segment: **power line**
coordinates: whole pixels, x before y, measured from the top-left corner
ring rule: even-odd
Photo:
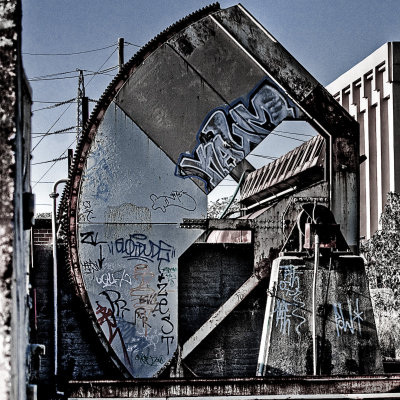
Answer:
[[[72,102],[76,102],[75,98],[73,98],[62,102],[56,103],[50,106],[44,107],[37,109],[31,111],[34,112],[35,112],[43,110],[51,109],[59,107],[65,104],[72,103]]]
[[[52,132],[48,133],[48,134],[44,132],[40,133],[31,133],[32,137],[35,139],[36,139],[43,136],[59,135],[66,134],[75,134],[78,132],[76,131],[66,131],[62,132]]]
[[[52,125],[46,133],[32,149],[31,153],[37,148],[42,141],[50,132],[50,131],[57,123],[68,110],[71,106],[74,103],[69,103],[68,107],[66,108]],[[110,59],[117,49],[116,47],[113,51],[107,58],[103,63],[98,69],[99,72],[108,61]],[[86,86],[88,86],[93,79],[97,76],[96,72],[89,81]]]
[[[46,133],[33,148],[31,152],[32,153],[39,145],[46,136],[50,134],[50,131],[57,123],[68,110],[71,106],[74,103],[69,103],[68,107],[66,108],[52,125]]]
[[[77,52],[65,53],[36,53],[24,52],[21,54],[25,55],[42,56],[66,56],[83,54],[88,53],[95,52],[107,49],[113,47],[117,45],[115,42],[114,44],[100,48],[82,51]]]
[[[36,100],[31,101],[34,103],[45,104],[53,104],[60,103],[64,102],[64,100],[60,101],[46,101]],[[96,102],[97,104],[98,100],[91,99],[87,99],[91,102]],[[74,98],[73,100],[75,100]]]
[[[108,61],[113,55],[117,50],[117,49],[116,47],[110,55],[99,68],[96,74],[95,72],[92,77],[86,85],[87,86],[89,85],[91,81],[95,78],[101,69]]]
[[[35,188],[36,185],[42,182],[42,180],[47,174],[54,166],[57,162],[56,160],[44,173],[39,179],[33,186],[32,189]],[[63,151],[58,158],[59,158],[63,157],[67,150],[76,142],[76,137],[73,142]]]
[[[46,184],[52,184],[55,182],[51,181],[31,181],[31,183],[35,183]]]
[[[139,48],[143,47],[142,46],[132,43],[125,41],[124,42],[125,44],[133,46]]]
[[[74,73],[78,72],[75,70],[77,69],[70,71],[59,72],[50,74],[42,75],[37,77],[29,78],[31,79],[44,78],[56,76],[70,74],[70,73]]]
[[[61,118],[70,107],[71,107],[72,103],[71,102],[68,106],[52,125],[46,133],[39,141],[34,147],[32,150],[33,153],[33,151],[50,132],[50,131]],[[56,160],[44,173],[39,179],[33,186],[32,189],[39,183],[42,181],[42,180],[47,174],[54,166],[57,162]],[[98,70],[99,72],[108,61],[110,59],[117,49],[114,49],[113,51],[107,58],[99,68]],[[76,142],[77,138],[74,139],[74,140],[64,151],[58,158],[63,157],[66,151]],[[86,86],[88,86],[92,80],[96,77],[97,74],[94,74]]]
[[[33,165],[38,165],[52,162],[56,162],[67,159],[69,157],[67,156],[62,156],[64,157],[60,157],[55,159],[39,162],[30,164]],[[37,183],[39,183],[38,181]]]
[[[52,104],[61,103],[64,101],[44,101],[36,100],[32,100],[33,103],[46,104]]]
[[[80,76],[77,74],[75,74],[79,71],[71,71],[69,72],[65,72],[57,73],[46,75],[39,76],[31,78],[28,79],[29,82],[39,82],[46,81],[61,80],[77,78]],[[95,71],[81,70],[85,72],[85,76],[101,74],[103,75],[114,76],[113,74],[108,74],[108,72],[110,72],[118,68],[118,66],[114,66],[101,71]],[[66,75],[71,73],[73,73],[76,75],[68,76],[58,76],[61,75]]]
[[[71,130],[76,128],[77,127],[73,126],[71,127],[70,127],[62,129],[53,132],[49,132],[34,133],[30,133],[33,135],[37,135],[35,134],[42,135],[47,135],[58,134],[65,133]]]

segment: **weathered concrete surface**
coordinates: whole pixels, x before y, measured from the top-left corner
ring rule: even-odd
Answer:
[[[27,384],[28,380],[27,365],[28,339],[28,286],[27,279],[29,263],[29,236],[23,229],[23,192],[29,190],[30,116],[31,94],[23,73],[22,67],[20,43],[21,39],[21,5],[19,0],[0,2],[0,145],[0,306],[0,399],[25,399],[27,395]]]
[[[0,224],[0,350],[0,374],[2,378],[0,382],[0,398],[5,399],[10,398],[11,388],[11,315],[12,309],[11,286],[11,279],[13,271],[12,263],[13,259],[13,199],[15,184],[12,169],[15,164],[15,156],[11,141],[15,137],[16,127],[14,118],[17,99],[15,76],[17,66],[16,53],[16,43],[13,37],[16,30],[16,1],[9,1],[0,4],[0,23],[9,29],[0,29],[0,80],[1,94],[0,145],[0,213],[1,217]]]
[[[369,289],[362,257],[347,255],[337,256],[333,255],[331,260],[327,257],[322,257],[317,275],[316,312],[317,358],[317,373],[324,375],[378,374],[384,372],[380,353]],[[267,354],[264,373],[268,375],[300,375],[313,373],[312,310],[312,295],[314,262],[312,258],[284,257],[274,260],[268,296],[270,300],[266,312],[270,316],[268,320]]]

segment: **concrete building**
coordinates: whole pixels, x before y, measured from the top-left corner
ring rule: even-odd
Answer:
[[[35,393],[35,387],[29,385],[29,371],[32,352],[41,348],[29,345],[29,272],[30,248],[29,244],[31,220],[33,216],[32,198],[30,184],[30,128],[31,96],[30,89],[23,72],[21,53],[21,5],[18,0],[0,2],[0,96],[1,100],[0,111],[0,284],[0,399],[26,399],[28,395]]]
[[[360,234],[361,238],[369,239],[375,231],[380,228],[379,219],[386,201],[387,192],[400,192],[400,70],[398,66],[400,62],[400,42],[390,42],[385,44],[326,87],[334,97],[357,121],[360,125],[360,157],[366,160],[360,164]]]

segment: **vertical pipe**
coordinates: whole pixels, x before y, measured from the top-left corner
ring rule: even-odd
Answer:
[[[124,64],[124,38],[119,38],[118,41],[118,45],[119,63],[118,61],[119,66],[119,70],[120,72]]]
[[[268,361],[268,357],[270,345],[270,339],[271,335],[276,293],[280,267],[280,259],[278,258],[273,261],[271,272],[269,288],[267,291],[267,300],[263,325],[263,327],[260,344],[259,354],[256,373],[256,376],[265,376],[266,368]]]
[[[56,200],[59,195],[57,192],[57,186],[62,183],[66,183],[68,179],[63,179],[56,181],[53,187],[53,192],[49,195],[53,200],[52,225],[52,237],[53,259],[53,317],[54,323],[53,342],[54,348],[54,367],[53,371],[54,375],[56,393],[57,393],[58,361],[58,275],[57,252],[57,238],[56,217],[57,207]]]
[[[314,267],[313,280],[312,303],[312,316],[313,320],[312,329],[313,351],[313,375],[317,375],[317,347],[316,324],[316,295],[317,279],[317,275],[319,264],[319,237],[317,233],[315,236],[315,254]]]

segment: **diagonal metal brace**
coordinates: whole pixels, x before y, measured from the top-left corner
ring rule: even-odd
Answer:
[[[188,339],[183,345],[182,350],[182,359],[184,359],[212,332],[235,308],[250,294],[252,290],[256,288],[264,276],[254,274],[219,308],[219,309],[213,313],[211,317],[197,330],[195,334]]]

